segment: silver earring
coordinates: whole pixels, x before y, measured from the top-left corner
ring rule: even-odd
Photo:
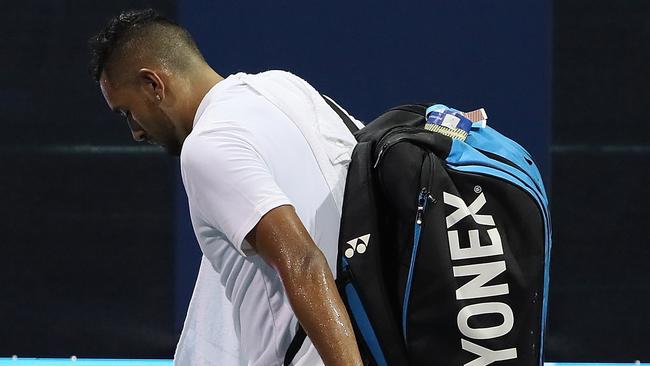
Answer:
[[[156,99],[159,101],[161,101],[161,99],[160,95],[156,94]]]

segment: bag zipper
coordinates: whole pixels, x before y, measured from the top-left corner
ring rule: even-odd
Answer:
[[[429,159],[428,164],[423,163],[421,178],[421,183],[422,187],[418,195],[417,202],[417,208],[415,217],[413,241],[412,252],[403,302],[402,313],[402,325],[404,342],[407,343],[407,320],[408,308],[413,277],[415,261],[419,247],[420,237],[426,211],[428,206],[428,202],[434,203],[435,201],[430,194],[431,190],[434,160],[433,153],[430,151],[425,159]]]
[[[377,168],[380,161],[384,154],[392,147],[396,144],[402,141],[409,139],[412,136],[408,135],[394,136],[403,132],[416,131],[427,131],[423,128],[417,127],[408,127],[398,127],[392,130],[387,133],[378,141],[377,146],[380,146],[380,149],[378,153],[374,164],[373,169]]]

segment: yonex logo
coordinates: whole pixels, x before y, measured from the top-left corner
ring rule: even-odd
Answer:
[[[345,256],[348,258],[352,258],[356,252],[360,254],[364,254],[369,244],[370,234],[366,234],[351,240],[346,243],[352,248],[347,248],[345,251]]]
[[[461,198],[443,191],[443,195],[445,204],[452,206],[457,209],[453,213],[446,217],[447,228],[450,228],[467,216],[471,216],[477,224],[493,226],[495,225],[494,221],[491,215],[481,215],[477,213],[486,203],[485,197],[481,190],[479,190],[480,195],[468,206],[465,203]]]
[[[468,206],[462,198],[447,192],[443,192],[444,203],[452,208],[446,218],[446,222],[451,261],[464,260],[463,264],[453,262],[453,277],[472,277],[456,290],[456,299],[460,301],[480,299],[481,302],[469,304],[463,301],[463,306],[457,316],[458,329],[463,336],[460,343],[462,349],[478,357],[463,366],[484,366],[499,362],[517,358],[517,348],[512,348],[493,350],[477,344],[481,340],[498,338],[509,333],[514,325],[514,314],[507,302],[507,296],[510,292],[508,283],[495,283],[498,276],[506,271],[506,263],[503,257],[503,244],[499,230],[492,215],[479,213],[488,202],[481,186],[475,186],[473,191],[479,195]],[[497,314],[503,321],[491,327],[479,327],[469,319],[486,314]],[[473,229],[464,230],[462,225],[455,226],[468,216],[478,225],[472,225]],[[461,234],[469,240],[468,244],[461,245]],[[485,232],[489,241],[482,242],[485,237],[480,235],[481,230]]]

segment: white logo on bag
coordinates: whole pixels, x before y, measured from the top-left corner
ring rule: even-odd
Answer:
[[[446,224],[450,253],[452,261],[474,259],[474,260],[503,255],[503,250],[501,238],[492,215],[478,214],[487,202],[483,190],[477,185],[473,191],[479,194],[468,207],[462,198],[443,191],[444,203],[456,209],[446,217]],[[514,325],[514,317],[511,307],[505,303],[503,298],[498,299],[502,301],[489,301],[467,305],[460,310],[457,316],[457,323],[459,331],[466,337],[475,340],[493,339],[505,335],[511,331]],[[456,300],[465,300],[501,296],[509,294],[509,288],[507,283],[486,285],[506,270],[506,264],[502,257],[497,257],[498,261],[487,262],[483,261],[461,265],[453,265],[453,271],[454,277],[462,277],[473,276],[471,280],[467,282],[456,290]],[[461,348],[479,357],[464,366],[485,366],[496,362],[518,358],[516,348],[512,348],[500,350],[491,350],[461,337]],[[491,243],[481,243],[479,233],[476,229],[466,231],[465,237],[469,237],[469,246],[465,245],[461,246],[458,230],[450,230],[454,225],[469,216],[478,225],[492,227],[486,230]],[[470,325],[470,318],[486,314],[498,314],[503,320],[501,324],[483,328]]]
[[[352,248],[347,248],[344,255],[348,258],[352,258],[354,256],[355,252],[361,254],[365,253],[369,243],[370,238],[370,234],[366,234],[351,240],[346,243]]]

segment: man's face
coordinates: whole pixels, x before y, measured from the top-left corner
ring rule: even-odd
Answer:
[[[112,81],[104,72],[100,79],[100,87],[104,97],[110,109],[124,117],[132,133],[134,140],[140,142],[146,142],[162,146],[172,155],[179,156],[182,144],[176,126],[160,108],[160,101],[156,100],[155,93],[147,89],[146,80],[135,78],[128,80]]]

